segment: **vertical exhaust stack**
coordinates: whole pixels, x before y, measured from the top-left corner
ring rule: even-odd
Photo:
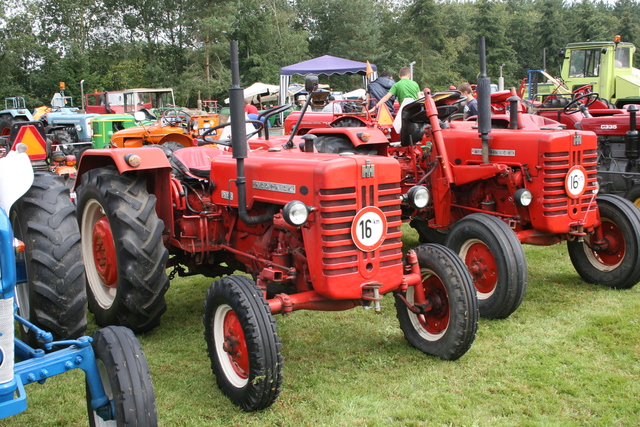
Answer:
[[[490,79],[486,74],[486,64],[485,39],[483,35],[479,40],[480,62],[481,71],[477,78],[478,108],[478,129],[482,143],[482,159],[483,163],[489,163],[489,134],[491,131],[491,102],[490,98],[491,94]]]
[[[232,41],[230,49],[231,59],[232,81],[232,87],[228,90],[229,96],[231,125],[232,155],[236,159],[237,167],[237,173],[236,184],[238,196],[238,214],[240,219],[247,224],[256,224],[265,222],[271,220],[277,209],[277,205],[272,205],[268,208],[267,212],[261,215],[253,216],[249,216],[246,206],[246,180],[245,175],[244,160],[247,156],[246,122],[244,108],[244,90],[240,85],[237,41]]]

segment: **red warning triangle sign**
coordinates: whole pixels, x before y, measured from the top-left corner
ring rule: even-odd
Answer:
[[[31,160],[41,160],[46,159],[47,154],[46,151],[46,143],[35,127],[30,125],[26,125],[21,127],[14,141],[12,149],[15,149],[16,145],[22,142],[28,146],[27,153]]]

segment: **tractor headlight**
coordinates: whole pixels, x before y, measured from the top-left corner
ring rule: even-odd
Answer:
[[[593,190],[593,194],[598,194],[600,189],[600,185],[599,181],[596,181],[595,184],[595,189]]]
[[[522,188],[516,191],[514,195],[514,199],[515,201],[519,206],[526,207],[530,205],[533,199],[533,196],[530,190]]]
[[[415,186],[410,188],[404,197],[404,201],[414,208],[419,209],[425,208],[428,204],[430,199],[430,194],[427,188],[423,186]]]
[[[76,124],[78,125],[75,125],[75,129],[77,133],[78,131],[78,133],[82,131],[82,126],[80,124]]]
[[[141,159],[139,155],[135,154],[126,154],[124,157],[125,162],[130,166],[133,167],[137,167],[141,164]]]
[[[288,202],[283,209],[283,217],[286,222],[291,225],[295,226],[299,226],[303,224],[307,221],[309,211],[307,207],[303,202],[296,200]]]

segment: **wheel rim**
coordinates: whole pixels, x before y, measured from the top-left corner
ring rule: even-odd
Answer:
[[[480,239],[470,239],[463,244],[459,252],[461,259],[463,259],[471,274],[477,291],[477,296],[479,300],[485,300],[489,298],[494,294],[498,280],[498,270],[495,258],[489,248]]]
[[[117,261],[114,241],[108,221],[100,204],[94,200],[90,200],[85,206],[82,217],[81,230],[81,241],[83,257],[86,260],[93,260],[93,262],[85,262],[86,274],[90,289],[97,303],[103,308],[107,309],[111,307],[116,297],[118,276],[117,275]]]
[[[106,395],[110,401],[113,401],[113,393],[107,370],[102,360],[96,358],[96,363],[101,381]],[[93,416],[94,424],[96,427],[105,426],[103,427],[116,426],[117,424],[117,420],[104,420],[93,410]]]
[[[593,266],[602,271],[611,271],[618,267],[624,260],[626,252],[626,246],[623,233],[618,226],[609,220],[603,218],[601,227],[603,237],[608,243],[607,248],[601,251],[594,251],[585,244],[584,249],[587,257]]]
[[[239,320],[235,312],[226,304],[222,304],[216,310],[214,318],[214,338],[216,354],[226,378],[234,387],[241,388],[245,386],[248,382],[249,372],[249,360],[245,337]]]
[[[422,338],[428,341],[437,341],[445,334],[448,327],[450,314],[448,297],[443,282],[433,271],[424,269],[421,271],[423,279],[422,284],[424,291],[426,301],[430,302],[432,306],[430,311],[425,314],[416,314],[410,311],[409,316],[414,327]],[[415,287],[408,287],[406,297],[408,302],[414,305]]]

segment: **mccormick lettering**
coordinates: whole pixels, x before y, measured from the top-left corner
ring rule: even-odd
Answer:
[[[255,189],[259,189],[261,190],[279,192],[292,194],[296,194],[296,186],[289,184],[275,183],[259,181],[253,181],[252,187]]]
[[[516,155],[515,150],[490,149],[489,150],[489,154],[495,156],[506,156],[513,157]],[[473,155],[481,155],[482,153],[482,149],[478,148],[471,148],[473,149],[471,151]]]

